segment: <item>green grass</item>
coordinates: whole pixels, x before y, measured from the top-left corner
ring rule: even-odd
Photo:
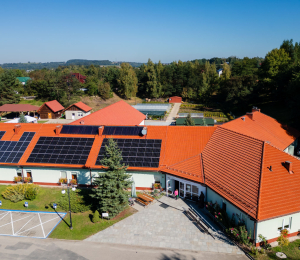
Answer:
[[[18,103],[21,104],[28,104],[38,106],[42,106],[40,105],[44,104],[44,101],[38,100],[22,100]]]
[[[292,242],[286,247],[283,247],[283,248],[282,252],[286,254],[287,255],[287,259],[294,259],[292,260],[300,259],[300,251],[298,248],[300,245],[300,239],[299,239]],[[276,252],[280,252],[281,250],[281,248],[277,246],[277,247],[272,248],[271,251],[263,255],[260,252],[259,254],[255,259],[261,260],[274,259],[278,259],[276,256]]]
[[[104,219],[97,223],[93,223],[91,220],[93,212],[89,211],[84,213],[72,213],[72,218],[73,230],[70,230],[68,225],[70,223],[70,218],[68,213],[66,217],[65,216],[65,220],[68,224],[67,224],[63,221],[59,224],[55,230],[50,234],[49,238],[61,239],[78,240],[82,240],[96,233],[105,229],[119,221],[133,214],[135,211],[132,207],[127,207],[124,211],[120,213],[120,215],[115,218],[111,220],[106,220]]]
[[[48,122],[48,120],[43,121],[45,120],[39,121],[38,119],[38,123],[41,124]]]
[[[61,189],[59,188],[52,188],[40,187],[40,189],[36,199],[32,201],[28,201],[29,207],[28,205],[28,210],[43,211],[52,211],[53,213],[53,209],[48,205],[53,202],[58,202],[58,201],[61,196]],[[15,203],[8,200],[5,200],[2,196],[2,192],[9,186],[7,185],[0,185],[0,197],[2,202],[2,206],[1,209],[25,210],[24,204],[25,200],[23,201],[17,202]]]

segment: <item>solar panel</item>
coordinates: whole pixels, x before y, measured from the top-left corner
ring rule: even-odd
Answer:
[[[0,141],[6,132],[4,131],[0,131]]]
[[[35,132],[24,132],[21,137],[19,141],[0,141],[0,163],[18,163],[23,154],[27,148],[30,142],[35,134]],[[2,132],[0,134],[1,138],[2,138],[1,134]]]
[[[114,139],[122,153],[123,163],[132,167],[150,167],[157,168],[159,165],[160,154],[161,148],[161,144],[162,140],[158,139]],[[105,152],[105,147],[108,143],[108,138],[104,138],[98,156],[96,163],[96,165],[101,165],[100,161],[104,158]]]
[[[141,135],[141,131],[143,130],[143,127],[133,126],[123,127],[125,126],[105,126],[104,128],[103,135]]]
[[[66,164],[79,164],[84,165],[88,157],[93,144],[94,140],[93,138],[80,138],[58,137],[40,137],[28,159],[27,162],[36,163]]]
[[[93,135],[97,135],[98,133],[98,126],[89,126],[71,125],[63,125],[62,129],[60,133],[63,134],[78,134]]]

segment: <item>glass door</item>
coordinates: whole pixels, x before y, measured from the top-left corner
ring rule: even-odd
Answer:
[[[186,194],[185,194],[187,199],[191,199],[191,185],[190,184],[186,184]]]
[[[184,198],[184,183],[180,182],[179,185],[179,196],[182,198]]]

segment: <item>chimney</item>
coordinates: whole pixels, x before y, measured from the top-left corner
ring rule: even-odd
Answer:
[[[98,129],[98,133],[100,137],[101,136],[104,130],[104,126],[100,126]]]
[[[16,125],[14,126],[14,130],[15,134],[18,134],[19,130],[20,132],[21,126],[19,123],[18,125]]]
[[[245,114],[252,120],[254,120],[254,114],[251,112],[252,113],[248,112]]]
[[[62,126],[60,125],[58,126],[56,126],[55,130],[55,134],[58,135],[59,135],[62,129]]]
[[[285,166],[289,173],[291,174],[295,173],[292,171],[292,162],[288,161],[285,161]]]
[[[80,124],[84,124],[84,120],[82,120],[81,119]]]
[[[256,108],[258,107],[253,107],[252,110],[252,112],[260,112],[260,109]]]

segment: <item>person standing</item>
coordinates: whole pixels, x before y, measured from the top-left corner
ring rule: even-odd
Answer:
[[[176,189],[174,193],[175,197],[176,201],[178,197],[178,190]]]

